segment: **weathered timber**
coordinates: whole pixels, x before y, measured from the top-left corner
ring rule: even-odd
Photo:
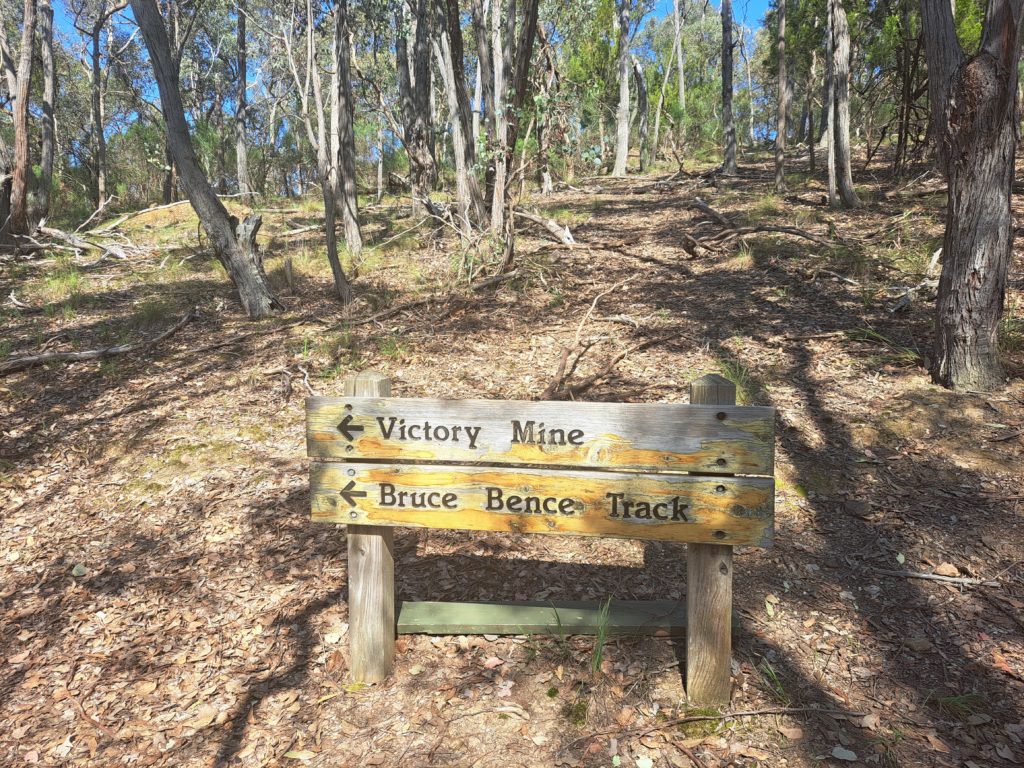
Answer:
[[[650,475],[626,473],[471,466],[409,465],[321,462],[311,466],[311,500],[313,521],[354,525],[427,527],[445,529],[502,531],[714,543],[770,546],[773,529],[773,479],[756,477],[714,477],[672,474]]]
[[[768,475],[773,472],[774,416],[773,408],[667,404],[578,403],[515,401],[455,401],[419,399],[343,398],[316,397],[307,400],[307,441],[309,457],[364,460],[532,465]]]
[[[733,578],[732,547],[722,543],[690,543],[687,549],[687,605],[688,619],[686,663],[686,689],[688,701],[699,706],[728,704],[731,696],[731,667],[732,583]],[[691,382],[690,403],[730,406],[736,403],[736,386],[722,376],[711,374]]]
[[[686,630],[686,613],[684,603],[675,600],[633,601],[612,600],[606,616],[602,617],[601,605],[593,601],[536,601],[507,603],[403,602],[399,608],[398,629],[399,634],[440,634],[444,635],[485,634],[513,635],[534,634],[568,635],[581,634],[596,634],[602,625],[608,634],[681,636]]]
[[[395,645],[395,607],[393,531],[390,527],[362,526],[349,528],[347,532],[348,558],[348,597],[350,661],[350,676],[354,681],[371,683],[383,680],[393,672]],[[391,392],[390,379],[375,373],[363,373],[347,379],[344,384],[344,392],[348,395],[387,397]]]

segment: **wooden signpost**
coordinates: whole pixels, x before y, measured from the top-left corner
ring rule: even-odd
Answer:
[[[771,408],[735,406],[735,387],[721,376],[706,376],[691,384],[691,405],[435,400],[390,398],[390,381],[377,374],[361,374],[347,381],[342,398],[313,397],[307,400],[307,445],[314,462],[311,471],[312,519],[319,522],[348,523],[351,668],[354,679],[371,682],[385,678],[393,668],[395,625],[392,527],[400,526],[612,537],[689,542],[686,618],[665,602],[619,604],[610,625],[613,631],[665,630],[687,624],[687,696],[698,704],[726,703],[729,697],[732,555],[733,545],[770,546],[773,532],[774,494],[773,468],[774,412]],[[560,624],[581,632],[593,623],[594,608],[579,604],[489,606],[485,613],[468,604],[405,604],[396,624],[405,631],[522,633]]]

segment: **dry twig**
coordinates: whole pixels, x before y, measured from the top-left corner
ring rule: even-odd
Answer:
[[[0,364],[0,376],[2,376],[38,365],[53,362],[76,362],[107,358],[118,355],[140,351],[151,347],[168,338],[198,316],[198,311],[194,309],[188,313],[176,324],[152,339],[146,341],[114,346],[102,349],[77,352],[52,352],[22,357]]]

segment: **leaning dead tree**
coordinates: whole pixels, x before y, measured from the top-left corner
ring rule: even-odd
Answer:
[[[231,217],[210,186],[193,147],[180,95],[178,69],[173,60],[163,20],[155,0],[131,0],[132,10],[146,42],[158,87],[167,131],[167,142],[189,200],[212,244],[215,254],[226,270],[238,292],[245,311],[251,319],[263,318],[282,306],[270,291],[256,247],[242,249]],[[255,227],[248,227],[255,235]]]

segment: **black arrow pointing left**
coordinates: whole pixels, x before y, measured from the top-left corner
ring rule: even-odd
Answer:
[[[355,439],[355,435],[353,433],[364,431],[365,427],[351,424],[353,418],[349,413],[337,426],[337,428],[346,439],[351,442]]]
[[[356,491],[352,489],[355,487],[355,481],[350,480],[346,486],[339,491],[340,496],[352,507],[356,506],[355,498],[367,497],[367,491]]]

